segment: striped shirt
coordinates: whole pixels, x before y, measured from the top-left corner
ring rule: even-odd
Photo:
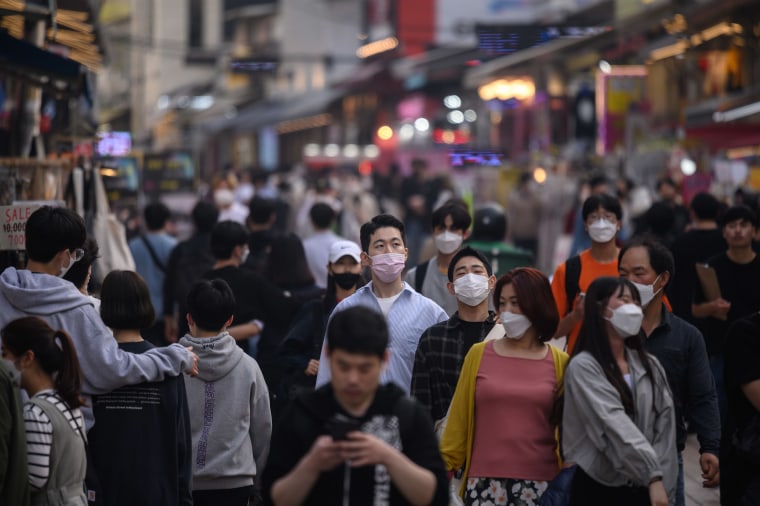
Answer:
[[[402,291],[392,305],[386,316],[389,329],[389,346],[390,356],[387,368],[383,372],[380,379],[381,383],[393,382],[410,394],[412,373],[415,355],[420,337],[430,326],[448,319],[446,312],[436,303],[413,290],[409,283],[404,283]],[[371,281],[336,306],[332,314],[352,307],[363,306],[382,314],[381,306],[372,289]],[[316,384],[317,388],[331,381],[331,374],[324,341]]]
[[[50,458],[53,441],[53,425],[49,418],[42,409],[28,401],[24,406],[24,419],[27,442],[27,448],[29,475],[29,483],[33,489],[41,489],[46,485],[50,472]],[[75,432],[84,431],[84,421],[79,409],[70,409],[63,399],[51,389],[39,391],[33,398],[42,398],[54,405],[64,416]]]

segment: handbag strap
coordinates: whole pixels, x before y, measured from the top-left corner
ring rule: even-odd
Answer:
[[[166,274],[166,267],[160,260],[156,252],[153,247],[150,243],[145,235],[139,235],[142,241],[146,247],[153,261],[156,266],[162,273]]]

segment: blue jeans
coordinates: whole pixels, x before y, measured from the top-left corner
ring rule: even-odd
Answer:
[[[677,460],[678,462],[678,474],[676,488],[676,495],[675,506],[685,506],[685,489],[684,478],[683,459],[682,452],[678,452]]]

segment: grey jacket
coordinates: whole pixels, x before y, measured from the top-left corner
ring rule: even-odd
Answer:
[[[650,355],[654,382],[649,378],[637,353],[626,348],[626,357],[634,385],[635,413],[633,419],[626,414],[618,392],[606,378],[598,361],[590,353],[582,352],[570,360],[564,378],[565,395],[562,434],[563,453],[566,461],[576,463],[594,480],[608,486],[622,486],[629,485],[646,487],[653,478],[662,477],[664,486],[672,505],[675,499],[676,480],[678,472],[674,405],[665,374],[658,360]]]
[[[35,316],[42,318],[54,329],[63,329],[71,336],[78,358],[82,373],[82,392],[87,395],[105,394],[119,387],[150,381],[159,381],[168,376],[177,376],[192,365],[192,356],[181,346],[177,344],[155,349],[139,355],[128,353],[120,350],[110,331],[103,323],[91,300],[80,292],[68,281],[58,277],[9,267],[0,274],[0,329],[17,318]],[[88,430],[93,425],[92,410],[82,408]]]
[[[209,338],[197,338],[187,335],[180,340],[181,345],[192,346],[199,359],[199,373],[197,377],[184,376],[188,402],[192,439],[193,490],[226,489],[245,487],[253,484],[255,476],[262,470],[268,456],[272,427],[268,390],[259,366],[254,359],[246,355],[229,334],[225,332],[217,336]]]

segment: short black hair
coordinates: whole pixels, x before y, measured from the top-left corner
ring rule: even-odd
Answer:
[[[588,183],[591,190],[600,186],[609,184],[609,180],[605,175],[597,174],[590,178]]]
[[[465,257],[474,257],[481,261],[484,265],[489,278],[493,273],[492,267],[486,256],[482,253],[468,246],[465,246],[456,253],[452,258],[449,264],[448,271],[448,281],[453,282],[454,273],[455,267],[459,260]]]
[[[667,247],[652,237],[646,236],[634,238],[623,246],[619,252],[618,265],[626,252],[630,249],[636,247],[641,247],[646,248],[649,258],[649,262],[652,268],[658,275],[664,272],[668,272],[672,281],[674,274],[674,257]]]
[[[212,253],[215,259],[220,260],[225,260],[231,257],[235,247],[247,244],[249,236],[247,231],[243,225],[237,222],[230,220],[226,220],[220,222],[215,225],[212,231],[210,244]]]
[[[728,208],[722,217],[721,222],[721,229],[726,227],[730,223],[739,220],[749,222],[753,227],[757,228],[757,214],[745,205],[739,205],[737,206],[733,206]]]
[[[613,196],[606,194],[590,195],[583,203],[582,214],[583,221],[585,222],[590,214],[601,208],[606,211],[614,213],[617,219],[618,220],[622,219],[622,208],[619,199]]]
[[[276,214],[276,204],[274,200],[258,196],[254,196],[249,203],[249,214],[248,218],[252,224],[262,225],[268,223],[272,217],[272,216]]]
[[[333,314],[327,330],[327,348],[331,352],[339,349],[351,354],[374,355],[384,359],[389,339],[387,322],[382,314],[363,306],[355,306]]]
[[[134,271],[114,270],[109,273],[103,281],[101,289],[101,299],[100,314],[105,325],[113,329],[146,329],[153,325],[155,318],[155,311],[151,301],[149,289],[141,276]]]
[[[88,236],[85,241],[82,247],[84,254],[82,258],[71,266],[63,277],[75,285],[78,289],[83,287],[89,273],[91,265],[100,257],[98,244],[93,237]]]
[[[169,208],[161,202],[154,202],[149,204],[145,207],[143,212],[146,226],[149,231],[153,231],[163,229],[171,215]]]
[[[457,199],[452,199],[447,201],[433,212],[431,216],[431,227],[434,229],[439,226],[445,226],[445,220],[447,216],[451,216],[452,220],[452,228],[456,230],[461,230],[465,231],[469,229],[472,221],[467,205],[463,200]]]
[[[663,185],[667,185],[677,190],[678,186],[674,180],[670,177],[669,176],[665,176],[660,178],[659,178],[656,183],[656,190],[659,191]]]
[[[698,192],[692,199],[689,206],[698,220],[717,220],[720,214],[721,208],[721,202],[714,196],[707,192]]]
[[[217,208],[209,202],[199,201],[194,207],[191,216],[196,232],[206,233],[210,232],[218,220],[219,212]]]
[[[43,263],[50,262],[56,254],[65,249],[72,250],[82,247],[86,239],[87,235],[85,224],[83,220],[75,211],[60,207],[42,206],[31,214],[26,224],[25,235],[26,249],[29,259]]]
[[[362,250],[367,253],[371,237],[378,229],[388,227],[395,228],[399,230],[404,245],[406,245],[405,227],[403,223],[395,217],[389,214],[383,214],[373,217],[369,222],[362,224],[360,231],[360,239]]]
[[[220,332],[225,324],[234,313],[236,301],[233,292],[227,283],[221,279],[201,280],[193,285],[187,297],[187,304],[188,312],[199,329],[211,332]]]
[[[336,214],[331,206],[323,202],[318,202],[312,206],[309,213],[310,219],[315,228],[319,230],[324,230],[330,227],[335,219]]]

